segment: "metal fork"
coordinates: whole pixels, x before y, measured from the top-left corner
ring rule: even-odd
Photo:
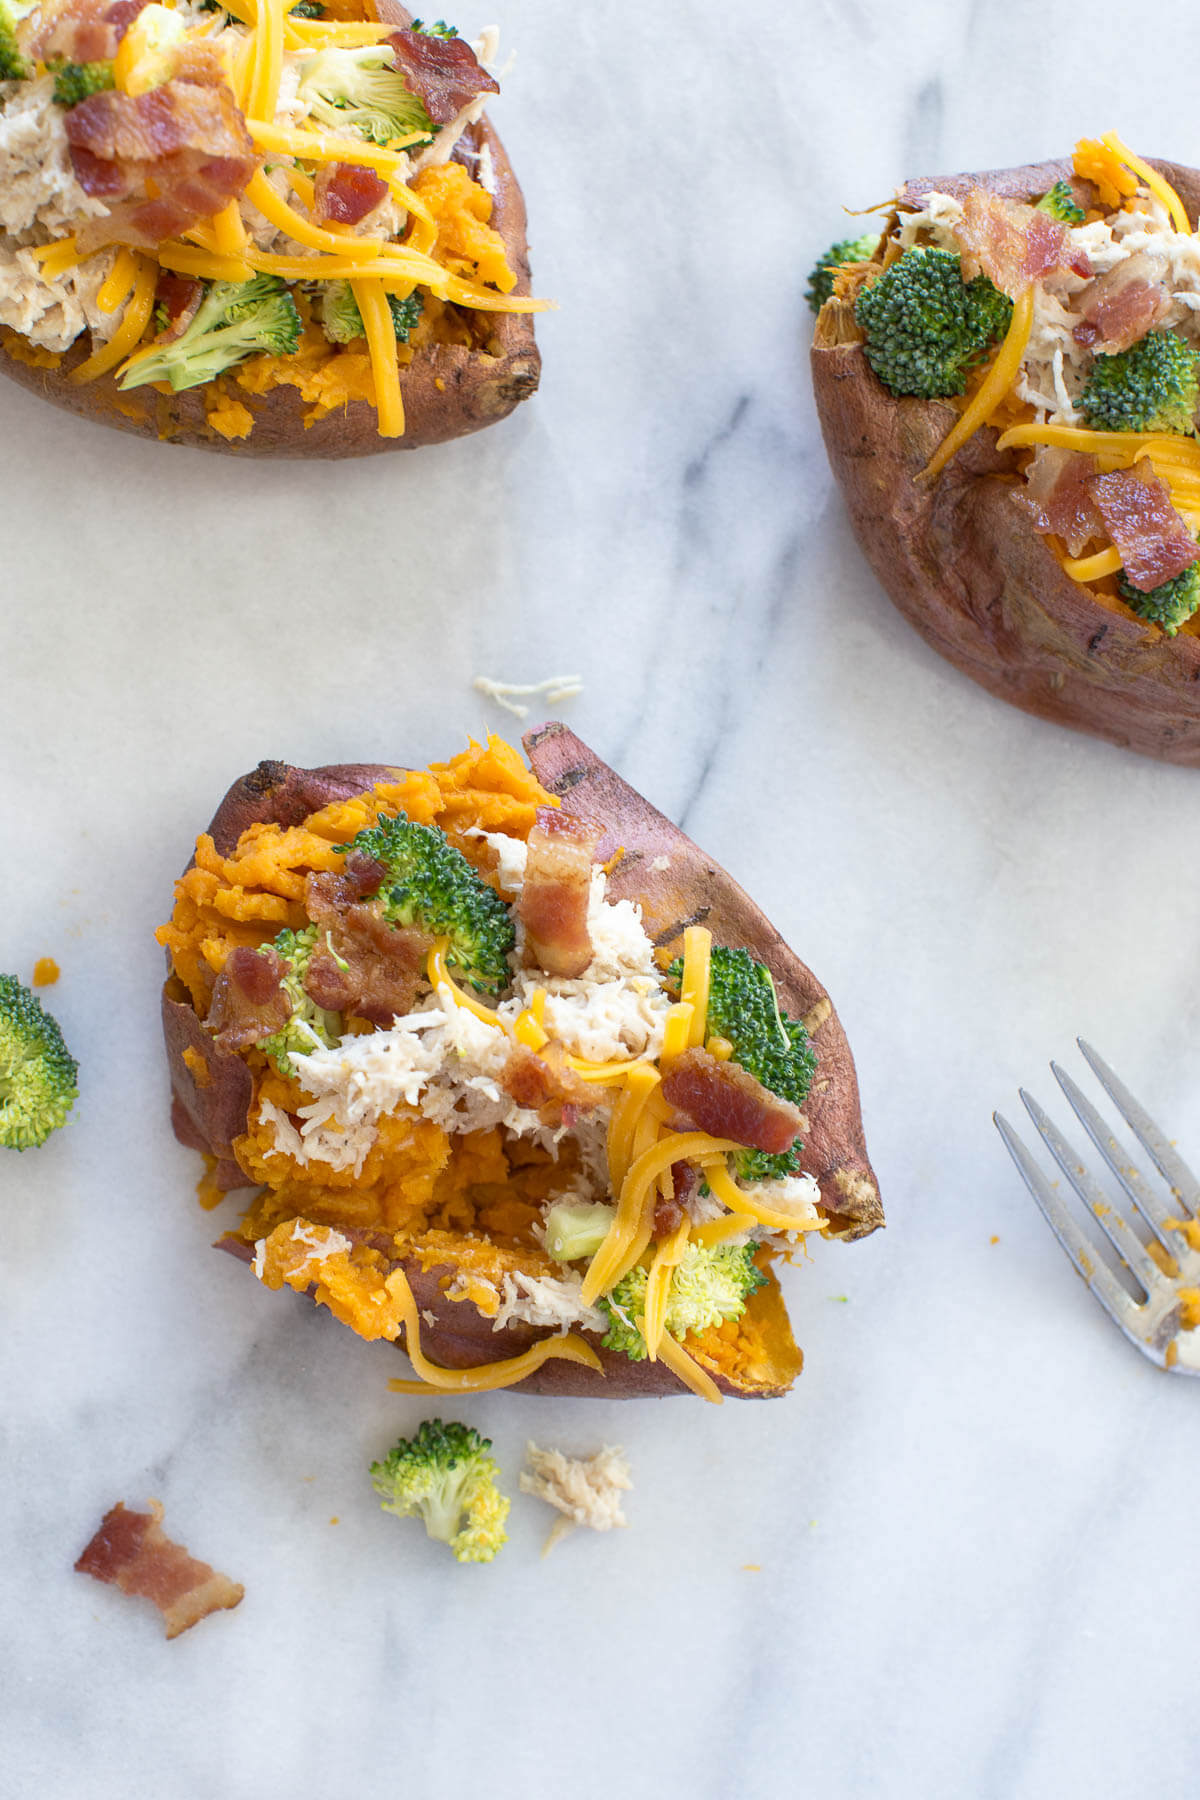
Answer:
[[[1143,1231],[1135,1230],[1037,1101],[1023,1088],[1020,1097],[1068,1184],[1108,1239],[1137,1296],[1098,1252],[1081,1227],[1056,1180],[1049,1179],[1006,1119],[994,1112],[993,1120],[1028,1188],[1076,1270],[1125,1336],[1160,1368],[1200,1375],[1200,1331],[1184,1327],[1200,1297],[1186,1291],[1200,1289],[1200,1252],[1171,1221],[1193,1222],[1200,1213],[1200,1183],[1149,1115],[1092,1047],[1078,1038],[1080,1052],[1167,1184],[1169,1194],[1134,1164],[1113,1131],[1065,1070],[1052,1061],[1051,1069],[1070,1104],[1126,1198]],[[1157,1247],[1163,1263],[1156,1261],[1146,1243]]]

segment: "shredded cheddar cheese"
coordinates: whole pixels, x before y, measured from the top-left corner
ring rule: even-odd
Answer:
[[[363,322],[374,376],[379,434],[385,438],[399,438],[404,432],[404,410],[400,387],[397,340],[386,293],[379,279],[361,278],[350,282]]]

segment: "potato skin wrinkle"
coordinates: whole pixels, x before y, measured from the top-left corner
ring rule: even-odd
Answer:
[[[1200,766],[1200,638],[1187,631],[1172,638],[1106,604],[1064,572],[1048,543],[1034,531],[1014,497],[1020,477],[1018,453],[997,451],[998,431],[985,426],[928,483],[917,480],[959,415],[943,401],[893,397],[870,372],[849,303],[834,300],[819,316],[811,357],[816,402],[830,464],[842,490],[857,539],[891,600],[931,647],[992,694],[1032,714],[1098,736],[1144,755],[1184,766]],[[1019,201],[1035,201],[1073,171],[1069,159],[1011,169],[914,180],[903,189],[900,203],[915,206],[932,190],[962,198],[973,185]],[[1178,192],[1194,227],[1200,211],[1200,171],[1155,160],[1152,164]]]

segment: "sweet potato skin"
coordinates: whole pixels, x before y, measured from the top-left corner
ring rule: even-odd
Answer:
[[[203,388],[162,395],[150,387],[122,392],[111,374],[78,387],[68,377],[91,351],[85,335],[54,369],[30,367],[0,345],[0,372],[63,409],[110,426],[167,443],[250,457],[332,459],[419,448],[455,439],[503,419],[536,390],[541,372],[531,315],[481,313],[473,316],[479,344],[433,344],[420,349],[400,375],[406,427],[402,438],[380,438],[375,408],[359,400],[306,426],[303,417],[310,407],[295,387],[281,386],[264,395],[249,394],[229,377],[225,387],[253,414],[254,427],[247,438],[227,440],[207,422]],[[524,198],[503,145],[485,116],[463,135],[469,151],[489,150],[495,179],[492,224],[504,240],[509,264],[518,277],[516,294],[531,293]],[[411,14],[391,0],[377,0],[376,17],[401,26],[411,23]]]
[[[823,313],[811,355],[814,385],[827,454],[848,506],[856,536],[890,598],[933,648],[991,693],[1031,713],[1168,762],[1200,767],[1200,637],[1170,637],[1103,605],[1067,576],[1013,498],[1019,475],[1016,454],[996,451],[997,431],[981,429],[932,482],[917,486],[917,477],[958,416],[946,403],[892,397],[872,373],[858,342],[834,342],[839,333]],[[932,188],[957,195],[976,185],[1018,200],[1034,199],[1072,172],[1069,160],[1004,170],[913,180],[902,190],[901,201],[914,205]],[[1200,172],[1157,160],[1154,165],[1177,190],[1194,224],[1200,211]]]
[[[746,945],[767,962],[778,984],[781,1003],[794,1017],[812,1013],[819,1072],[806,1106],[804,1167],[818,1179],[836,1237],[862,1237],[884,1223],[878,1188],[866,1154],[853,1060],[843,1031],[822,987],[732,878],[560,723],[551,723],[527,734],[524,743],[536,776],[570,811],[604,825],[601,858],[625,851],[609,876],[612,895],[639,899],[651,937],[672,955],[687,923],[707,922],[719,941]],[[180,984],[169,975],[163,991],[163,1025],[172,1089],[172,1121],[179,1140],[218,1159],[214,1179],[225,1189],[250,1185],[233,1154],[233,1141],[245,1129],[253,1084],[241,1058],[217,1051]],[[393,766],[354,764],[306,770],[269,760],[232,785],[208,827],[220,854],[229,854],[249,824],[271,820],[290,826],[336,799],[350,797],[399,772]],[[546,1333],[517,1324],[498,1332],[471,1303],[447,1300],[443,1285],[455,1272],[451,1267],[423,1268],[415,1257],[391,1263],[404,1269],[421,1312],[434,1317],[422,1331],[422,1346],[433,1361],[454,1369],[517,1355]],[[688,1391],[663,1363],[633,1362],[591,1340],[605,1368],[603,1376],[581,1365],[551,1359],[519,1386],[531,1392],[616,1398],[660,1396]],[[785,1393],[803,1364],[774,1277],[752,1297],[748,1310],[765,1335],[771,1372],[742,1386],[710,1370],[721,1389],[732,1396],[766,1398]],[[247,1262],[253,1254],[242,1241],[228,1236],[219,1245]],[[391,1244],[366,1239],[387,1255]]]

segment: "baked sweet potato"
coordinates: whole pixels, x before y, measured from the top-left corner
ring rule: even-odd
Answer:
[[[286,1084],[261,1047],[230,1050],[222,989],[234,950],[269,942],[281,923],[295,930],[315,904],[313,881],[346,879],[362,853],[336,850],[375,822],[397,816],[437,826],[491,884],[501,881],[495,833],[510,845],[568,814],[553,835],[584,840],[584,876],[595,863],[607,869],[606,904],[630,900],[641,908],[647,969],[662,970],[681,949],[688,927],[706,926],[715,945],[744,946],[769,970],[781,1015],[806,1022],[817,1067],[803,1105],[799,1176],[756,1191],[808,1195],[789,1216],[832,1237],[856,1238],[884,1223],[877,1187],[865,1150],[853,1058],[826,993],[733,879],[560,724],[527,735],[530,774],[517,753],[495,739],[425,773],[360,764],[305,770],[268,762],[233,785],[178,886],[174,920],[159,933],[170,955],[162,1009],[176,1135],[209,1157],[211,1183],[225,1190],[266,1181],[239,1230],[221,1241],[268,1282],[309,1290],[363,1335],[403,1340],[426,1378],[444,1386],[520,1385],[531,1391],[626,1397],[696,1390],[757,1397],[784,1393],[802,1364],[769,1261],[789,1239],[761,1230],[757,1280],[743,1313],[683,1339],[691,1380],[666,1363],[603,1346],[604,1322],[582,1308],[557,1331],[534,1302],[513,1313],[510,1290],[553,1298],[570,1275],[543,1247],[545,1207],[561,1190],[608,1199],[611,1175],[597,1175],[583,1146],[587,1129],[607,1130],[607,1156],[614,1156],[613,1100],[598,1109],[574,1071],[615,1067],[560,1055],[575,1028],[555,1021],[555,995],[587,1004],[604,975],[555,979],[536,969],[504,978],[525,983],[524,997],[506,1002],[508,1040],[521,1043],[538,996],[555,1037],[531,1059],[559,1078],[519,1100],[540,1109],[495,1128],[443,1132],[413,1105],[399,1106],[350,1175],[297,1162],[266,1115],[302,1122],[314,1065],[302,1062]],[[666,1192],[680,1204],[664,1220],[662,1184],[638,1203],[655,1215],[642,1262],[689,1211],[726,1214],[670,1169]],[[580,1361],[554,1354],[523,1375],[450,1376],[567,1343]],[[665,1007],[676,987],[655,971],[634,988]],[[650,1134],[661,1146],[696,1121],[670,1118],[669,1106]],[[551,1149],[530,1137],[539,1119],[559,1134]],[[622,1071],[661,1055],[622,1048]],[[499,1088],[531,1071],[505,1062]],[[357,954],[335,927],[330,949]],[[270,999],[261,1018],[279,1023]],[[348,1112],[334,1128],[353,1129]]]
[[[965,203],[971,193],[998,196],[1007,202],[1036,203],[1059,183],[1067,183],[1090,224],[1115,212],[1093,181],[1080,177],[1078,160],[912,181],[904,187],[872,263],[847,270],[819,312],[811,360],[817,405],[829,459],[845,497],[857,538],[890,598],[932,647],[990,692],[1027,711],[1172,763],[1200,765],[1200,641],[1193,618],[1170,636],[1120,572],[1073,579],[1062,539],[1036,527],[1021,499],[1031,455],[1029,445],[999,447],[1004,431],[1023,419],[1055,418],[1007,395],[996,414],[929,480],[922,473],[959,419],[963,403],[893,394],[870,368],[857,312],[858,294],[879,276],[890,237],[935,192]],[[1175,190],[1193,229],[1200,209],[1200,172],[1163,161],[1149,165]],[[1197,533],[1186,484],[1172,465],[1165,478],[1191,537]],[[1090,283],[1068,277],[1057,290],[1086,318]],[[1181,320],[1161,307],[1152,324],[1178,330],[1195,346],[1194,313]],[[1108,537],[1101,528],[1081,562],[1103,563]],[[1092,469],[1131,467],[1133,452],[1108,457]],[[1144,181],[1124,205],[1148,205]],[[1068,320],[1062,339],[1083,343]],[[1096,358],[1119,353],[1100,339]],[[1002,288],[1014,298],[1021,292],[1020,280]],[[981,261],[967,257],[964,276]]]
[[[532,302],[524,200],[507,154],[486,115],[472,118],[466,104],[449,166],[458,185],[424,197],[430,207],[429,253],[416,259],[432,272],[452,270],[454,299],[439,298],[419,279],[414,294],[425,306],[397,351],[399,400],[396,419],[385,419],[377,405],[379,361],[363,335],[335,341],[326,336],[320,315],[328,282],[317,279],[318,263],[333,268],[329,220],[313,212],[313,176],[355,165],[293,158],[298,180],[286,200],[310,228],[315,223],[328,240],[322,252],[280,237],[271,254],[299,255],[313,268],[303,280],[280,272],[299,311],[300,334],[293,353],[248,353],[211,378],[173,390],[166,380],[127,387],[127,357],[178,336],[195,312],[200,284],[160,269],[153,313],[116,359],[85,329],[64,352],[59,315],[29,307],[27,328],[0,330],[0,371],[60,407],[117,428],[167,442],[252,456],[337,458],[441,443],[499,421],[536,390],[541,372],[531,313]],[[134,229],[125,238],[138,246],[139,267],[153,271],[160,252],[177,269],[186,264],[198,277],[245,281],[270,270],[261,256],[251,267],[182,242],[183,223],[156,247]],[[57,131],[96,102],[135,102],[123,93],[99,95],[67,110],[45,103],[51,78],[17,85],[10,106],[39,91],[43,112]],[[413,16],[395,0],[351,0],[336,13],[407,29]],[[389,252],[425,229],[412,213],[400,213],[399,237],[391,239],[392,221],[371,210],[361,228],[380,235]],[[31,221],[39,235],[60,241],[72,223],[53,214],[53,225]],[[0,254],[0,303],[8,284],[28,278]],[[348,130],[339,136],[366,157],[378,157],[380,147]],[[247,222],[259,218],[251,200],[241,191],[230,198]],[[241,179],[257,173],[261,155],[248,141]],[[112,264],[111,244],[94,252],[96,270]],[[127,320],[137,301],[137,289],[123,305]],[[199,220],[200,233],[210,235],[215,220]],[[354,233],[334,217],[331,230]],[[404,159],[392,158],[399,180]]]

